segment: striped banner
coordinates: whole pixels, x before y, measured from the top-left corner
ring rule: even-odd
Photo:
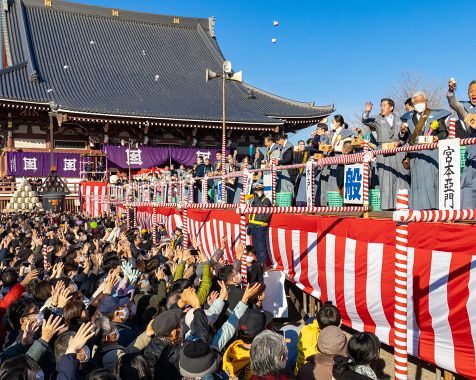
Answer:
[[[325,302],[332,301],[341,311],[344,324],[357,330],[375,332],[383,342],[394,345],[395,284],[395,222],[388,220],[379,220],[295,215],[291,218],[287,215],[276,214],[272,216],[269,232],[269,253],[274,268],[282,271],[300,288]],[[408,227],[408,318],[407,347],[410,354],[449,370],[471,378],[476,372],[475,352],[476,325],[476,225],[411,223]],[[209,256],[213,254],[223,235],[228,236],[229,243],[225,253],[225,260],[232,261],[234,247],[240,240],[240,215],[233,210],[203,210],[189,209],[188,216],[190,238],[200,240],[203,251]],[[164,221],[169,232],[182,220],[179,211],[173,209],[157,208],[158,219]],[[152,206],[146,210],[152,214]]]
[[[107,199],[108,193],[107,188],[108,184],[105,182],[81,182],[80,187],[82,204],[80,206],[80,210],[88,216],[92,217],[96,217],[101,216],[105,212],[109,211]]]

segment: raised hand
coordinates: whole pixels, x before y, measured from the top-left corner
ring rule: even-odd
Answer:
[[[57,305],[59,308],[63,308],[69,300],[71,300],[72,297],[71,292],[69,288],[65,288],[61,290],[58,296],[58,301]]]
[[[85,243],[83,249],[83,254],[87,254],[91,245],[90,243]]]
[[[215,300],[219,297],[219,292],[215,291],[214,291],[210,293],[210,294],[207,298],[207,303],[210,307],[212,305]]]
[[[228,289],[224,281],[219,281],[220,289],[219,298],[223,300],[224,301],[226,301],[228,298],[229,292],[228,294]]]
[[[54,316],[53,314],[49,316],[48,320],[43,320],[41,338],[43,340],[48,344],[54,336],[59,332],[64,330],[65,331],[67,330],[67,326],[61,323],[63,318],[59,316]]]
[[[23,330],[22,339],[21,337],[21,342],[24,346],[28,346],[32,344],[34,339],[34,336],[36,332],[39,328],[39,326],[36,321],[32,320],[29,320],[26,325],[25,330]]]
[[[404,134],[408,132],[408,124],[406,123],[402,123],[400,127],[400,130],[401,134]]]
[[[67,349],[65,354],[76,353],[84,347],[90,338],[91,339],[95,334],[95,326],[92,322],[88,322],[81,325],[78,330],[75,336],[70,338]]]
[[[235,247],[235,256],[237,260],[241,260],[241,259],[244,254],[244,245],[241,241],[236,244]]]
[[[224,251],[227,245],[228,239],[226,236],[223,236],[221,240],[220,250]]]
[[[448,83],[448,88],[449,92],[455,93],[454,92],[456,91],[457,85],[456,80],[455,82],[454,78],[450,78],[449,82]]]
[[[25,287],[33,280],[38,278],[38,271],[39,270],[35,269],[31,271],[30,271],[21,282],[21,284],[24,288]]]
[[[150,337],[153,337],[155,334],[155,332],[152,326],[153,326],[153,320],[154,322],[153,318],[149,323],[145,331],[146,335]]]
[[[63,281],[58,281],[52,290],[51,303],[53,307],[57,307],[58,303],[58,299],[61,292],[65,287],[65,285]]]
[[[137,280],[140,274],[140,273],[137,269],[133,269],[131,264],[128,262],[123,262],[121,267],[123,272],[128,279],[131,284],[135,283]]]
[[[111,269],[108,274],[105,280],[104,279],[103,290],[103,294],[107,295],[111,295],[114,287],[117,283],[119,281],[119,277],[117,271],[112,269]]]
[[[163,269],[159,267],[159,268],[156,269],[155,272],[154,271],[156,277],[158,281],[163,280],[165,279],[165,275]]]
[[[365,105],[365,111],[366,113],[370,113],[371,112],[373,107],[373,103],[371,102],[366,102]]]
[[[260,283],[256,283],[251,286],[248,284],[245,289],[245,291],[242,298],[242,302],[246,304],[257,295],[261,292],[261,285]]]
[[[193,308],[195,309],[200,308],[200,302],[196,293],[196,290],[193,288],[188,288],[183,291],[183,292],[181,296],[181,300],[184,305],[189,305]]]

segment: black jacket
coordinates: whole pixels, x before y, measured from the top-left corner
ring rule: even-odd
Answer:
[[[333,377],[337,380],[368,380],[369,377],[359,374],[355,372],[351,369],[349,364],[345,357],[339,357],[335,359],[335,364],[333,368]]]
[[[250,205],[253,207],[271,207],[272,205],[271,201],[264,195],[260,198],[259,198],[255,195],[253,199],[251,200]],[[271,218],[271,214],[252,214],[250,217],[250,221],[254,220],[262,222],[269,223],[269,222]]]
[[[155,337],[144,350],[144,356],[147,361],[148,362],[154,379],[162,379],[179,380],[182,378],[179,371],[179,347],[171,344],[156,337]]]

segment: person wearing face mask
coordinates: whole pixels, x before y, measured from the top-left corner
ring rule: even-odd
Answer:
[[[409,179],[406,171],[403,166],[402,161],[405,156],[401,153],[389,155],[377,155],[377,165],[381,205],[382,210],[395,210],[396,193],[400,189],[409,189]],[[395,104],[393,100],[388,98],[382,98],[380,112],[376,117],[370,115],[373,107],[372,102],[366,102],[365,106],[365,110],[362,116],[362,123],[369,128],[371,132],[375,131],[377,136],[377,144],[383,149],[391,149],[400,146],[400,142],[398,137],[402,122],[394,114],[394,110]],[[360,132],[359,128],[356,132]]]
[[[142,350],[150,343],[153,333],[149,327],[130,344],[126,348],[118,343],[119,336],[119,332],[116,324],[106,317],[102,316],[93,321],[96,327],[96,333],[95,338],[97,345],[97,349],[95,350],[91,360],[91,368],[106,368],[110,369],[114,368],[117,363],[118,359],[126,353],[138,352]]]
[[[102,300],[99,306],[99,312],[104,316],[108,317],[115,325],[119,333],[118,344],[119,344],[125,347],[129,345],[139,334],[138,327],[129,319],[130,313],[128,306],[129,300],[127,297],[121,298],[110,296]]]
[[[77,332],[66,332],[58,336],[54,345],[54,352],[57,371],[56,380],[62,380],[85,379],[87,372],[87,366],[91,357],[91,351],[87,343],[95,334],[95,327],[93,323],[89,322],[82,325]]]
[[[248,222],[248,234],[251,235],[257,259],[262,265],[265,265],[267,256],[267,236],[269,229],[269,222],[271,218],[271,214],[250,214]],[[271,201],[266,196],[264,193],[264,186],[261,184],[256,184],[255,189],[254,196],[249,203],[251,207],[271,207],[272,205]]]
[[[412,145],[419,143],[436,142],[448,137],[447,125],[451,112],[443,109],[432,109],[428,107],[428,102],[426,94],[420,90],[412,96],[412,101],[414,105],[414,110],[407,113],[401,117],[402,123],[400,130],[399,138],[402,144],[407,144]],[[438,180],[439,176],[438,167],[438,149],[412,152],[407,155],[403,162],[405,168],[410,170],[411,182],[409,197],[409,208],[414,210],[433,209],[438,209]]]
[[[130,317],[131,313],[127,304],[119,307],[112,313],[110,317],[111,321],[115,323],[117,327],[119,334],[119,338],[118,342],[120,345],[127,346],[134,341],[135,338],[140,334],[139,327]]]
[[[456,81],[452,78],[449,82],[447,97],[449,106],[457,113],[463,128],[468,135],[464,137],[472,138],[476,137],[476,123],[471,121],[472,118],[476,119],[476,80],[471,81],[468,87],[468,91],[469,101],[457,101],[455,96],[456,86]],[[469,145],[466,147],[467,157],[463,171],[461,182],[461,209],[476,209],[476,145]]]

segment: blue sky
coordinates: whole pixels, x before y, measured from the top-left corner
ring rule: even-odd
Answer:
[[[338,113],[349,117],[362,109],[366,99],[377,103],[402,76],[404,72],[416,73],[423,76],[425,80],[444,86],[449,77],[456,77],[460,86],[459,97],[465,96],[467,83],[476,78],[474,38],[470,27],[476,14],[476,0],[403,0],[390,2],[373,0],[357,1],[323,1],[247,0],[237,1],[187,0],[173,1],[77,0],[81,2],[114,8],[175,15],[201,17],[215,16],[217,39],[226,57],[232,61],[235,69],[243,69],[245,81],[256,86],[288,98],[325,104],[334,103]],[[280,23],[278,27],[273,26],[274,19]],[[278,39],[276,44],[271,43],[272,38]]]

